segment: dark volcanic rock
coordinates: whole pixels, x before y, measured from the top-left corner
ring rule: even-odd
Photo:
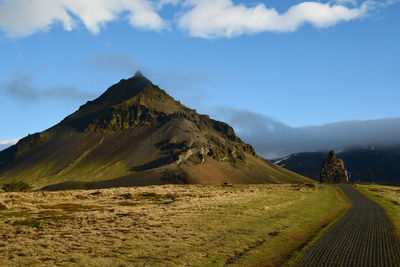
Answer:
[[[347,172],[345,168],[343,160],[336,158],[336,154],[333,150],[329,154],[329,158],[324,161],[321,171],[320,180],[321,183],[347,183],[349,179],[348,178]]]

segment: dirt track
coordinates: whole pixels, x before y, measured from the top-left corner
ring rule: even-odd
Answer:
[[[349,185],[338,185],[353,204],[344,216],[335,223],[312,245],[304,250],[297,260],[294,266],[400,266],[400,242],[396,235],[392,222],[387,216],[382,208],[376,203],[366,197]]]

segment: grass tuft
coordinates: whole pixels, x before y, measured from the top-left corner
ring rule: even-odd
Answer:
[[[40,221],[34,218],[29,218],[27,219],[22,220],[18,220],[14,222],[13,221],[13,225],[18,225],[31,227],[35,228],[39,228],[40,226]]]
[[[127,200],[128,199],[133,199],[133,195],[130,193],[124,193],[126,194],[121,194],[120,197]]]
[[[165,194],[159,194],[152,192],[145,192],[141,193],[137,196],[141,199],[144,199],[153,201],[157,201],[168,200],[175,201],[176,199],[176,197],[172,194],[171,193]]]
[[[74,203],[58,203],[60,204],[48,205],[42,205],[41,208],[46,209],[58,209],[71,212],[83,211],[90,210],[100,210],[104,209],[100,206],[90,205],[85,205]]]
[[[32,190],[30,189],[34,188],[29,184],[25,182],[21,181],[16,181],[18,182],[14,182],[3,184],[2,189],[3,190],[6,192],[27,192]]]

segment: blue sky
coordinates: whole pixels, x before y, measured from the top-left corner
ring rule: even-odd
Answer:
[[[130,77],[139,69],[151,80],[186,105],[220,119],[226,119],[226,110],[241,110],[269,118],[291,127],[296,127],[351,120],[368,120],[400,116],[400,74],[400,4],[395,1],[356,1],[348,0],[307,2],[301,1],[265,1],[197,0],[181,1],[119,0],[115,1],[99,0],[90,1],[66,0],[0,0],[0,140],[9,140],[43,130],[57,123],[87,101],[95,98],[120,79]]]

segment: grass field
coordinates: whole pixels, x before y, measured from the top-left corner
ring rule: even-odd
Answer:
[[[0,193],[0,200],[7,207],[0,210],[0,266],[33,266],[37,265],[82,266],[218,266],[231,265],[244,266],[275,266],[283,263],[306,242],[347,208],[347,202],[336,187],[313,185],[255,185],[231,186],[170,185],[158,186],[79,191],[12,193]]]
[[[400,187],[393,186],[373,185],[356,185],[356,188],[367,196],[374,200],[384,208],[389,216],[392,220],[395,225],[397,233],[400,238]]]

